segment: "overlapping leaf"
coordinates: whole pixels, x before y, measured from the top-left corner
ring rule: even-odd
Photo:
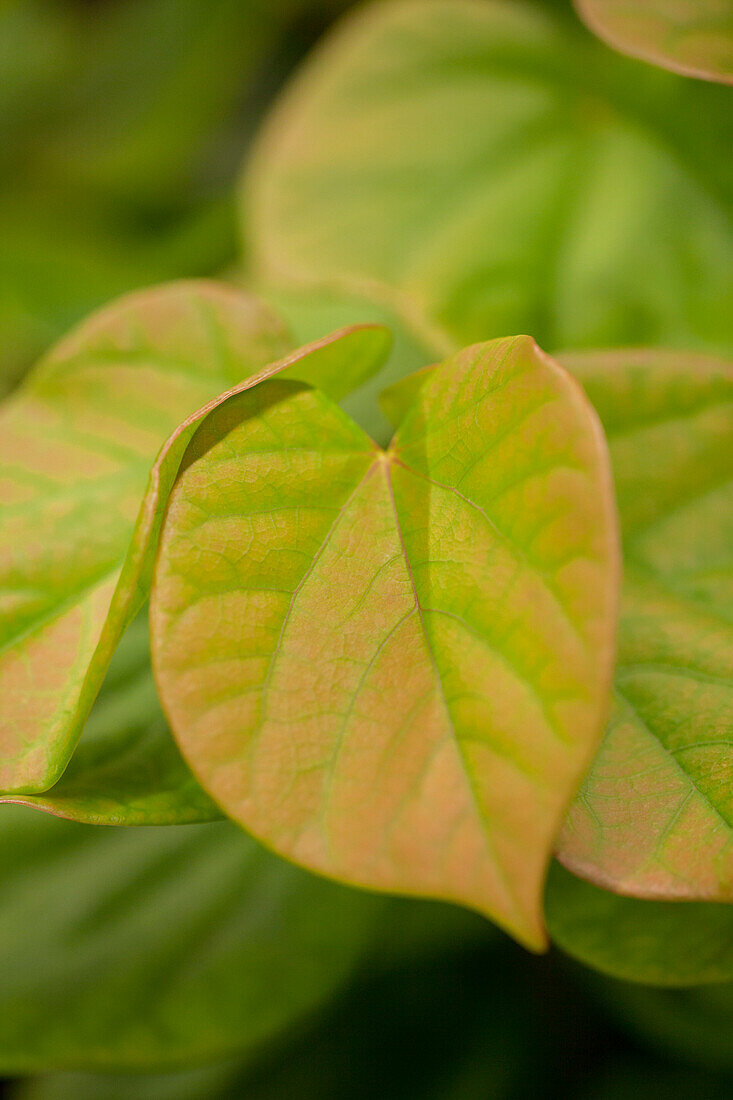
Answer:
[[[150,666],[147,615],[142,612],[126,631],[113,657],[103,685],[93,706],[80,741],[61,779],[46,794],[20,794],[0,796],[0,801],[21,803],[76,821],[106,825],[166,825],[216,820],[223,815],[200,787],[182,759],[161,711]]]
[[[375,373],[340,402],[345,411],[380,444],[386,444],[391,436],[390,426],[392,422],[381,408],[380,394],[384,388],[412,374],[427,363],[433,363],[458,350],[458,345],[441,334],[428,328],[414,328],[402,314],[388,304],[358,294],[338,292],[332,289],[284,287],[280,285],[254,283],[255,292],[274,307],[287,324],[298,345],[310,343],[324,333],[353,324],[376,322],[386,325],[393,337],[392,352],[381,370]]]
[[[624,897],[581,880],[555,863],[550,871],[546,896],[546,913],[549,935],[559,947],[591,968],[624,980],[660,986],[681,987],[717,982],[733,982],[733,907],[724,903],[666,901]]]
[[[733,84],[733,8],[728,0],[575,0],[577,11],[591,29],[610,45],[620,51],[683,74]]]
[[[673,897],[733,901],[733,467],[733,370],[729,364],[700,357],[658,352],[621,352],[563,356],[563,360],[583,383],[604,424],[612,458],[623,537],[624,578],[614,710],[606,737],[570,814],[560,842],[559,857],[573,871],[611,889],[643,897]]]
[[[510,0],[397,0],[364,7],[331,34],[292,84],[266,126],[244,184],[245,234],[252,246],[254,269],[276,281],[326,285],[389,298],[405,315],[430,319],[462,344],[507,332],[529,331],[546,347],[665,343],[719,350],[732,344],[730,185],[727,153],[731,139],[727,89],[674,76],[618,57],[563,16]]]
[[[172,492],[161,539],[151,604],[152,655],[158,688],[174,733],[200,782],[230,815],[280,852],[313,869],[367,887],[459,900],[488,914],[534,948],[542,946],[541,890],[549,852],[569,797],[590,760],[605,717],[612,664],[615,605],[615,529],[604,443],[593,414],[576,385],[525,336],[468,348],[438,368],[385,453],[321,394],[281,382],[265,383],[213,412],[191,444],[184,470]]]
[[[274,363],[288,345],[278,321],[255,299],[213,284],[177,284],[131,296],[99,314],[60,344],[0,412],[0,499],[3,505],[1,530],[0,679],[4,705],[0,722],[0,786],[8,792],[41,793],[55,782],[67,762],[123,630],[146,598],[154,546],[166,497],[187,444],[201,418],[234,383],[247,387],[298,362],[298,373],[340,394],[381,364],[388,347],[388,336],[382,328],[366,327],[330,337]]]

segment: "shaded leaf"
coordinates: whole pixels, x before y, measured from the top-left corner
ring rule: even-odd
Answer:
[[[397,429],[417,399],[419,393],[436,368],[429,365],[401,378],[383,390],[378,397],[381,410],[392,426]]]
[[[606,737],[570,813],[559,844],[559,858],[574,872],[612,890],[641,897],[679,898],[733,901],[733,471],[733,370],[728,363],[687,354],[626,351],[562,356],[563,361],[582,382],[605,427],[614,471],[623,538],[624,576],[614,708]]]
[[[322,333],[358,323],[380,323],[388,327],[394,338],[393,352],[380,371],[376,372],[340,402],[345,411],[379,443],[386,444],[391,436],[390,426],[394,427],[381,405],[380,392],[384,387],[422,367],[428,361],[438,361],[459,348],[438,333],[423,329],[416,331],[398,311],[386,304],[361,295],[340,293],[332,289],[311,289],[255,284],[253,289],[276,308],[278,313],[286,322],[294,338],[294,345],[306,344],[318,338]]]
[[[531,992],[529,979],[498,952],[431,955],[397,971],[373,973],[371,955],[349,986],[321,1014],[241,1066],[232,1061],[169,1076],[65,1074],[42,1078],[12,1092],[12,1100],[282,1100],[403,1100],[407,1097],[422,1100],[507,1100],[532,1080],[533,1063],[526,1053],[547,1045],[547,1029],[541,1013],[526,1011]],[[412,901],[409,908],[423,909]]]
[[[184,282],[130,296],[89,320],[53,351],[0,412],[0,487],[3,602],[0,606],[0,685],[4,701],[0,730],[0,786],[10,793],[40,793],[54,784],[67,763],[120,636],[147,596],[154,548],[167,495],[188,442],[203,416],[235,388],[246,388],[298,362],[297,373],[326,385],[339,355],[340,373],[357,383],[387,354],[389,339],[383,328],[365,327],[329,337],[272,364],[287,346],[279,322],[255,299],[216,284]],[[338,340],[343,354],[330,347]]]
[[[578,13],[591,30],[616,50],[689,76],[733,84],[733,8],[728,0],[574,0]]]
[[[222,814],[196,782],[181,757],[161,710],[150,666],[147,615],[142,613],[128,628],[112,658],[105,680],[91,711],[79,743],[62,778],[46,794],[0,796],[0,802],[19,802],[75,821],[112,825],[165,825],[217,820]]]
[[[315,284],[391,299],[396,309],[440,327],[461,344],[507,332],[530,331],[543,346],[603,346],[622,343],[673,343],[719,351],[733,343],[730,255],[730,113],[726,89],[690,81],[617,57],[571,21],[532,5],[491,0],[397,0],[364,7],[344,20],[316,50],[268,120],[243,183],[244,228],[255,272],[276,282]]]
[[[235,1054],[245,1055],[328,997],[349,973],[373,935],[380,900],[326,883],[272,857],[229,822],[169,828],[107,829],[67,822],[18,807],[3,807],[0,840],[2,899],[0,906],[0,1017],[3,1021],[0,1070],[8,1074],[62,1068],[165,1070]]]
[[[168,506],[151,600],[151,648],[159,692],[176,737],[199,780],[225,811],[278,851],[315,870],[357,885],[459,901],[485,912],[534,949],[544,946],[540,896],[549,852],[567,803],[592,755],[605,715],[613,652],[616,574],[614,518],[604,444],[594,414],[571,379],[525,336],[468,348],[442,364],[385,453],[323,395],[278,380],[239,396],[209,416],[195,437]]]
[[[626,981],[665,986],[688,986],[733,980],[733,908],[723,903],[656,901],[619,896],[575,877],[558,864],[553,864],[548,879],[545,908],[550,937],[560,948],[590,967]]]

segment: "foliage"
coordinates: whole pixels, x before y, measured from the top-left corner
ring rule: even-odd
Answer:
[[[722,6],[655,3],[577,0],[578,11],[603,40],[654,65],[620,56],[584,29],[567,0],[375,0],[346,15],[319,43],[270,109],[271,92],[340,4],[117,0],[92,19],[81,5],[13,2],[0,9],[1,130],[0,387],[10,392],[0,406],[0,803],[0,852],[0,1071],[71,1071],[23,1085],[18,1097],[304,1095],[376,1095],[370,1050],[360,1070],[317,1029],[330,1018],[348,1052],[404,980],[382,1034],[398,1034],[423,1001],[426,1033],[458,981],[468,992],[454,1051],[393,1082],[396,1096],[531,1095],[524,1049],[551,1049],[523,1010],[537,973],[612,1015],[615,1027],[706,1068],[690,1089],[723,1096],[732,1067],[733,971],[733,395],[732,340],[729,20]],[[573,959],[533,960],[493,930],[486,917],[536,953],[554,943]],[[624,1096],[635,1050],[595,1091]],[[72,1071],[146,1071],[127,1083]],[[563,1095],[591,1096],[580,1076]],[[239,155],[257,128],[239,179]]]

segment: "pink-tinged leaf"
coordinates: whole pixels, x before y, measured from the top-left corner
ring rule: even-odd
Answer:
[[[212,283],[179,283],[129,296],[93,317],[59,345],[0,412],[0,584],[0,690],[4,701],[0,721],[0,789],[10,793],[41,793],[54,784],[67,764],[121,635],[148,595],[154,549],[165,503],[188,442],[202,418],[221,400],[289,367],[316,383],[355,370],[355,379],[381,364],[390,342],[385,329],[364,327],[332,336],[281,359],[288,340],[279,323],[257,299]]]
[[[605,426],[614,470],[623,539],[624,576],[614,708],[606,737],[570,813],[560,841],[559,857],[570,870],[608,889],[640,897],[733,901],[733,464],[733,370],[728,363],[683,353],[628,351],[566,355],[561,358],[584,385]]]
[[[16,794],[0,796],[0,802],[17,803],[74,821],[97,825],[160,825],[198,823],[220,819],[222,813],[201,788],[183,760],[161,710],[150,665],[147,614],[143,611],[127,629],[114,655],[79,742],[62,777],[49,791],[41,794]]]
[[[729,0],[575,0],[576,9],[588,27],[609,45],[619,51],[685,75],[733,84],[733,6]]]
[[[322,394],[276,380],[233,399],[210,416],[194,438],[169,503],[161,536],[151,601],[151,646],[158,689],[175,737],[201,783],[228,814],[280,853],[316,871],[363,887],[449,899],[479,909],[535,950],[545,946],[541,899],[546,864],[568,803],[592,757],[605,722],[614,651],[617,556],[614,512],[605,444],[596,417],[578,386],[526,336],[474,346],[449,359],[435,371],[385,453]]]

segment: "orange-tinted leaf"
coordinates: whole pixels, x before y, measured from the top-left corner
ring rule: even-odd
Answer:
[[[215,284],[183,282],[133,295],[104,310],[62,341],[0,412],[0,581],[0,691],[4,700],[0,720],[0,789],[17,793],[42,793],[58,779],[69,758],[123,630],[147,597],[154,548],[165,502],[187,444],[202,417],[235,389],[252,385],[297,363],[299,372],[318,383],[356,368],[355,381],[382,362],[390,340],[384,329],[366,327],[348,332],[334,372],[333,345],[339,333],[278,361],[287,344],[279,323],[257,299]]]
[[[231,816],[280,853],[324,874],[370,888],[451,899],[482,910],[531,947],[543,947],[542,886],[549,854],[569,799],[590,760],[605,720],[613,654],[616,584],[615,523],[605,445],[594,414],[573,381],[526,336],[471,347],[443,363],[426,385],[385,453],[323,395],[277,380],[232,399],[209,417],[191,443],[184,469],[171,494],[161,538],[151,601],[152,662],[164,707],[184,754],[203,786]]]
[[[624,575],[614,709],[605,739],[570,814],[561,838],[559,856],[569,869],[611,890],[635,896],[733,901],[733,438],[733,371],[728,363],[687,354],[627,352],[563,355],[563,360],[582,381],[604,424],[612,457],[623,537]]]
[[[733,7],[729,0],[574,0],[578,13],[591,30],[615,49],[680,73],[709,80],[733,83]]]
[[[0,803],[18,803],[70,820],[97,825],[160,825],[198,823],[220,819],[221,811],[203,791],[184,762],[161,711],[150,666],[147,614],[142,611],[124,634],[114,654],[99,694],[93,705],[80,740],[61,779],[48,791],[41,794],[14,794],[0,796]]]

